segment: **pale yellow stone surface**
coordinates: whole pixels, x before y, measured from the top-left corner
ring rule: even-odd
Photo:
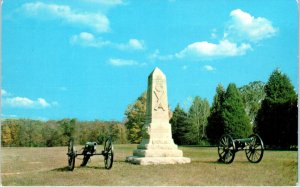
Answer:
[[[141,142],[133,152],[133,156],[127,157],[126,161],[136,164],[146,165],[153,164],[178,164],[189,163],[191,162],[190,158],[183,157],[183,152],[179,150],[177,146],[174,142],[172,138],[171,124],[169,122],[169,113],[167,91],[166,77],[163,73],[159,68],[155,68],[153,72],[149,75],[148,80],[147,100],[146,113],[146,121],[143,127],[143,138]]]

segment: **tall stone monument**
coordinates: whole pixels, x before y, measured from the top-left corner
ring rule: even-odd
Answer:
[[[171,125],[169,122],[169,113],[167,93],[166,77],[163,73],[159,68],[155,68],[153,72],[149,75],[148,80],[147,100],[146,111],[146,120],[143,129],[142,141],[133,152],[133,156],[126,157],[126,161],[136,164],[144,165],[157,164],[176,164],[189,163],[191,162],[190,158],[183,157],[183,152],[179,150],[177,146],[174,142],[172,138]]]

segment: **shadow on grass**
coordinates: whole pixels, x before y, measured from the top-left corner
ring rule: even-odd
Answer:
[[[127,161],[123,160],[114,160],[114,163],[129,163]]]
[[[233,161],[232,163],[226,163],[218,159],[219,160],[200,160],[192,161],[192,163],[203,163],[210,164],[225,165],[230,165],[234,163],[235,162],[235,163],[244,164],[258,164],[256,163],[251,163],[246,160],[245,161],[241,161],[237,160],[238,161]]]
[[[211,164],[226,165],[231,165],[235,163],[241,164],[244,165],[244,164],[246,165],[251,164],[255,165],[259,165],[259,163],[252,163],[246,160],[238,160],[234,161],[231,163],[226,163],[222,161],[217,160],[215,161],[194,161],[192,162],[204,163]]]
[[[81,167],[75,167],[74,170],[77,169],[84,169],[82,168],[91,169],[99,169],[106,170],[105,167],[95,166],[83,166],[85,167],[79,166]],[[57,168],[51,170],[51,171],[64,172],[73,172],[69,170],[68,166],[65,167]]]
[[[83,168],[92,169],[101,169],[105,170],[105,167],[95,166],[82,166],[77,169]]]
[[[214,164],[218,164],[223,165],[223,164],[227,165],[223,162],[218,160],[192,160],[191,164],[192,163],[199,163]]]
[[[70,171],[68,167],[68,166],[65,167],[57,168],[50,170],[53,171],[65,172],[69,172]]]

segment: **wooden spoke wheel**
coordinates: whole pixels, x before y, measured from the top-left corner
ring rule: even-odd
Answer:
[[[110,169],[112,168],[114,155],[113,149],[113,145],[111,139],[112,138],[108,138],[105,142],[104,147],[104,154],[103,152],[104,157],[104,161],[105,167],[106,169]]]
[[[232,163],[235,157],[236,147],[235,149],[235,144],[233,139],[230,135],[226,134],[227,135],[223,135],[220,139],[218,147],[219,160],[227,164],[228,164]]]
[[[75,160],[76,154],[74,148],[74,144],[73,140],[70,140],[68,146],[68,154],[67,152],[68,158],[68,169],[71,171],[73,171],[75,166]]]
[[[255,134],[254,134],[249,137],[250,138],[252,139],[251,143],[250,141],[246,147],[245,151],[247,159],[252,163],[258,163],[262,160],[264,151],[264,145],[262,140],[259,135]]]

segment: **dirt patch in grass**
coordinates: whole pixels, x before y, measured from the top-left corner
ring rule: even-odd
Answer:
[[[166,185],[170,186],[187,185],[281,185],[296,185],[297,179],[297,151],[266,151],[262,161],[258,164],[253,164],[248,162],[244,152],[238,152],[233,163],[228,165],[217,162],[218,157],[216,148],[186,147],[180,147],[186,157],[190,157],[193,161],[189,164],[175,165],[161,165],[143,166],[130,164],[124,161],[126,157],[132,155],[132,150],[136,148],[136,145],[115,145],[115,161],[112,169],[107,171],[104,167],[103,156],[94,156],[86,167],[80,167],[81,160],[78,158],[73,172],[69,172],[66,167],[67,163],[66,147],[42,148],[2,148],[1,157],[1,173],[2,185],[104,185],[122,186],[135,185]],[[102,150],[104,147],[98,146],[97,150]]]

